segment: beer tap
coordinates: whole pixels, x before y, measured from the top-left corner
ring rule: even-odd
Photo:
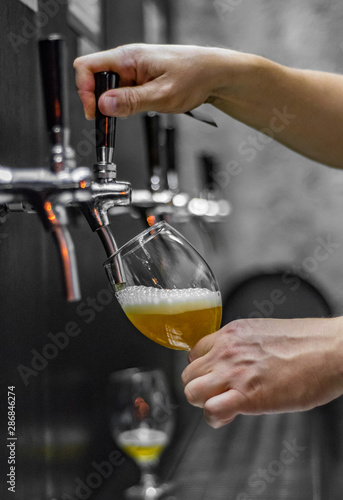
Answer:
[[[199,158],[200,170],[200,177],[202,178],[203,186],[198,197],[194,197],[189,203],[189,211],[194,214],[196,220],[202,232],[206,234],[206,239],[211,245],[208,251],[219,250],[225,246],[223,239],[223,232],[217,230],[218,223],[222,222],[227,218],[231,211],[231,206],[227,199],[223,199],[219,184],[216,180],[218,173],[219,165],[216,156],[208,152],[200,154]]]
[[[175,126],[175,120],[174,115],[166,115],[166,122],[164,130],[165,138],[166,166],[167,182],[169,190],[173,195],[172,203],[173,205],[173,212],[175,215],[178,223],[189,222],[190,218],[190,213],[188,207],[190,199],[190,195],[180,189],[179,177],[177,169],[176,150],[176,142],[177,130]],[[197,115],[191,115],[193,118],[200,119]]]
[[[167,168],[167,182],[169,190],[175,195],[179,193],[179,179],[176,164],[176,130],[174,122],[175,120],[173,115],[167,115],[166,118],[167,122],[165,128],[165,144]]]
[[[193,218],[201,220],[205,219],[212,222],[221,220],[229,214],[229,203],[225,200],[220,200],[213,196],[201,195],[193,197],[179,189],[179,180],[176,165],[175,145],[176,131],[173,115],[161,115],[155,112],[149,112],[143,115],[146,135],[147,152],[149,177],[148,184],[148,189],[132,189],[132,202],[129,211],[134,217],[140,217],[150,225],[161,219],[176,223],[188,222]],[[215,127],[216,125],[208,119],[204,119],[202,115],[191,116]],[[203,166],[210,169],[211,165],[203,162]],[[117,208],[114,213],[120,213]],[[211,170],[207,175],[211,176]]]
[[[66,89],[64,84],[63,57],[63,38],[58,35],[51,35],[47,38],[39,42],[40,61],[47,123],[52,145],[50,161],[50,168],[16,168],[0,166],[0,204],[5,206],[7,212],[20,210],[28,212],[37,212],[46,230],[52,233],[56,242],[61,261],[64,278],[66,297],[69,302],[81,299],[81,297],[74,245],[69,232],[67,206],[82,203],[89,199],[89,187],[91,179],[91,171],[85,167],[76,167],[72,149],[69,146],[69,133],[66,112]]]
[[[198,210],[199,214],[203,216],[205,222],[211,223],[223,221],[231,212],[231,205],[226,199],[222,197],[222,193],[219,184],[216,180],[218,178],[219,168],[218,160],[214,154],[205,152],[200,154],[199,158],[200,170],[200,177],[202,178],[203,186],[200,192],[199,197],[194,199],[194,206],[192,207],[194,211]],[[198,203],[197,209],[195,208],[197,203]]]
[[[92,230],[97,233],[105,249],[107,256],[110,256],[118,249],[113,235],[111,231],[108,213],[111,208],[116,207],[127,207],[131,202],[131,185],[127,182],[117,182],[116,166],[113,161],[114,157],[115,145],[116,118],[104,116],[100,111],[98,105],[99,98],[105,91],[115,88],[119,85],[119,75],[112,72],[101,72],[95,74],[96,119],[95,122],[96,144],[96,154],[97,160],[93,167],[94,174],[90,189],[91,197],[81,204],[81,209],[87,220]]]
[[[131,214],[140,217],[150,225],[156,222],[162,218],[167,220],[173,211],[173,194],[169,188],[167,180],[166,164],[161,155],[161,149],[163,149],[165,139],[163,135],[163,130],[161,126],[161,116],[155,112],[149,112],[143,115],[145,133],[146,135],[148,176],[148,184],[147,189],[133,189],[132,196]]]

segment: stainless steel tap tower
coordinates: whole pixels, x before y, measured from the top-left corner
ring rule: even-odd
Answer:
[[[97,111],[96,127],[97,143],[97,161],[93,172],[87,167],[76,167],[74,152],[69,144],[68,109],[66,82],[64,40],[59,34],[53,34],[39,41],[39,52],[46,116],[46,121],[51,143],[50,168],[12,168],[0,165],[0,212],[2,217],[9,212],[18,210],[37,213],[41,219],[46,230],[51,232],[57,244],[64,278],[66,297],[68,301],[75,301],[81,298],[76,258],[74,246],[68,227],[68,207],[79,207],[86,217],[93,231],[97,231],[104,245],[107,255],[112,254],[116,247],[115,241],[109,229],[108,210],[114,206],[130,204],[131,188],[129,184],[116,182],[116,168],[113,162],[115,126],[115,119],[104,117]],[[96,75],[97,87],[97,98],[118,81],[116,76],[107,73]]]
[[[108,211],[115,206],[128,206],[131,202],[131,185],[126,182],[118,182],[116,179],[116,166],[113,161],[114,157],[116,122],[116,118],[102,115],[98,106],[98,101],[102,93],[119,85],[119,75],[112,72],[102,72],[95,74],[96,119],[95,129],[96,135],[96,151],[97,161],[93,166],[94,174],[90,189],[91,195],[90,199],[81,204],[81,208],[93,231],[97,232],[104,246],[107,256],[112,255],[117,248],[113,235],[110,229]]]
[[[20,209],[31,212],[37,212],[46,230],[53,234],[59,252],[64,280],[66,297],[68,301],[79,300],[81,296],[74,245],[68,227],[68,218],[67,207],[84,202],[90,198],[89,188],[91,181],[91,171],[86,167],[76,167],[73,152],[69,146],[69,133],[67,115],[67,100],[65,83],[63,40],[59,35],[51,35],[47,38],[39,42],[40,61],[46,114],[46,121],[51,143],[50,168],[20,168],[0,167],[0,202],[3,206],[2,213]]]

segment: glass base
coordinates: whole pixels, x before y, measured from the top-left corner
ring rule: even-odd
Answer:
[[[127,500],[155,500],[165,498],[170,493],[174,490],[175,485],[171,483],[167,483],[157,484],[155,476],[148,474],[144,475],[144,481],[139,484],[133,486],[124,492],[124,498]]]

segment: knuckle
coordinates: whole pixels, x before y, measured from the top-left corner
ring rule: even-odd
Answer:
[[[238,354],[239,349],[239,345],[235,337],[231,335],[227,334],[227,332],[222,332],[218,340],[215,351],[213,354],[218,361],[219,359],[222,363],[226,363],[233,357]]]
[[[218,415],[216,405],[212,404],[211,400],[210,400],[205,403],[204,408],[204,417],[206,421],[209,425],[215,429],[221,427],[222,423]]]
[[[184,371],[181,375],[181,378],[184,388],[187,384],[187,376]]]
[[[79,96],[81,100],[85,97],[87,96],[87,92],[83,89],[78,89],[78,91],[77,91]]]
[[[82,59],[79,57],[75,59],[73,63],[73,67],[76,71],[77,70],[82,66]]]
[[[251,320],[249,319],[238,319],[231,322],[227,325],[230,333],[233,333],[240,334],[245,331],[250,327]]]
[[[207,400],[204,406],[204,411],[208,419],[216,419],[217,415],[217,405],[215,404],[210,400]]]
[[[197,359],[197,355],[195,351],[193,350],[191,350],[188,355],[188,363],[190,364],[196,360]]]
[[[204,417],[206,421],[212,428],[217,429],[231,422],[235,419],[236,415],[228,412],[223,413],[223,408],[217,404],[217,403],[210,399],[205,403],[204,408]]]
[[[180,98],[179,94],[176,89],[174,82],[167,81],[160,85],[158,91],[158,96],[160,104],[164,106],[165,112],[177,112],[181,111]]]
[[[258,395],[262,393],[263,387],[263,383],[262,385],[261,378],[255,373],[249,373],[245,385],[245,393],[250,395],[250,396],[254,395],[255,399]]]
[[[139,105],[140,100],[138,94],[135,90],[136,89],[128,87],[126,90],[126,106],[130,114],[133,114],[137,112]]]
[[[188,383],[184,389],[184,393],[187,400],[190,404],[194,404],[196,401],[195,395],[194,394],[191,390]]]
[[[89,56],[85,55],[87,56],[81,56],[76,58],[73,63],[73,68],[77,71],[82,71],[82,70],[87,68],[89,61]]]
[[[187,384],[184,390],[184,393],[187,400],[192,406],[203,406],[201,403],[200,399],[194,387],[194,383],[190,388],[190,384]]]
[[[231,322],[226,325],[222,329],[218,331],[218,338],[219,342],[217,351],[216,355],[220,357],[223,361],[232,358],[240,358],[245,345],[247,337],[251,329],[251,324],[250,326],[249,320],[241,319],[239,320],[235,320]]]

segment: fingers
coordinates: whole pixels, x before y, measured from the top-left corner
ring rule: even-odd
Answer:
[[[76,84],[81,101],[84,107],[86,119],[92,119],[95,115],[95,102],[94,89],[95,87],[94,72],[99,71],[104,71],[109,70],[109,62],[106,57],[107,52],[95,54],[79,58],[74,61],[75,77]]]
[[[206,401],[204,408],[204,418],[211,427],[218,428],[231,422],[232,422],[237,415],[244,412],[245,397],[238,391],[233,389],[217,395]]]
[[[246,405],[246,397],[240,392],[232,388],[230,380],[228,367],[223,373],[218,368],[218,364],[214,363],[215,355],[215,350],[211,351],[217,338],[220,336],[219,331],[202,338],[189,353],[189,364],[182,374],[182,378],[185,388],[185,395],[189,403],[198,407],[204,408],[204,416],[209,425],[216,429],[232,421],[238,413],[243,413]]]
[[[193,363],[196,359],[203,357],[206,354],[212,349],[216,336],[216,332],[205,336],[205,337],[199,340],[189,353],[188,358],[189,363]]]
[[[121,81],[126,85],[131,83],[132,76],[128,70],[130,56],[119,48],[118,49],[101,52],[77,58],[74,62],[75,75],[75,79],[80,98],[84,107],[86,118],[91,120],[95,115],[95,101],[94,90],[95,86],[94,73],[102,71],[113,71],[118,72],[121,76]]]
[[[114,71],[120,75],[120,88],[108,92],[100,99],[99,106],[102,113],[108,116],[126,117],[143,111],[155,111],[165,113],[180,113],[188,111],[198,106],[207,100],[209,90],[205,84],[199,85],[199,75],[204,67],[203,56],[203,49],[168,46],[152,46],[141,44],[131,44],[106,51],[92,54],[76,59],[74,63],[76,83],[87,119],[94,118],[95,112],[94,83],[94,73],[102,71]]]
[[[95,118],[95,95],[93,91],[81,90],[78,91],[83,107],[84,107],[85,116],[87,120],[90,120]]]
[[[190,352],[189,355],[189,365],[186,367],[181,376],[183,384],[185,388],[185,394],[189,402],[193,405],[203,407],[204,404],[207,398],[216,395],[220,389],[216,389],[217,381],[212,373],[211,362],[211,357],[205,355],[211,350],[215,337],[213,333],[202,338]],[[223,383],[220,384],[221,390],[224,390],[228,387]]]
[[[205,405],[206,401],[223,392],[229,389],[228,383],[222,378],[218,379],[217,373],[212,372],[202,376],[195,378],[186,384],[184,391],[187,399],[189,403],[195,406],[203,408]]]
[[[122,52],[118,49],[103,51],[104,52],[98,52],[77,58],[74,62],[74,69],[76,70],[78,78],[82,78],[86,70],[95,73],[101,71],[115,71],[123,65],[122,56]]]
[[[103,94],[99,100],[99,109],[104,115],[109,116],[126,117],[140,112],[152,110],[157,111],[165,111],[165,107],[167,99],[163,94],[163,89],[159,84],[159,79],[156,79],[139,86],[127,87],[111,90]]]

